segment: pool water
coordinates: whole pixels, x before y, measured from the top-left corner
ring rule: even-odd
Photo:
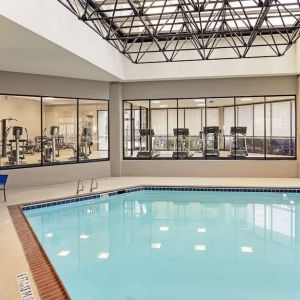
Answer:
[[[300,299],[300,219],[299,212],[300,199],[298,194],[265,193],[158,191],[140,191],[74,203],[24,211],[31,225],[72,299],[131,300],[169,300],[212,299],[287,300]]]

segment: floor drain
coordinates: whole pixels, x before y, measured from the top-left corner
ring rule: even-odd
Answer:
[[[33,300],[35,299],[33,294],[31,286],[28,275],[27,273],[23,273],[16,275],[17,281],[19,288],[20,292],[21,300]]]

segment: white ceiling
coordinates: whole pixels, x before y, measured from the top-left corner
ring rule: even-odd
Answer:
[[[7,18],[0,16],[0,35],[1,39],[0,46],[0,70],[7,71],[26,73],[77,78],[104,81],[115,81],[120,79],[72,53],[42,37],[7,19]]]

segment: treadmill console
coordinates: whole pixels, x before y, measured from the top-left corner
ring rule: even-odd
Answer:
[[[220,133],[220,128],[217,126],[208,126],[210,127],[205,127],[203,128],[204,134],[214,134],[216,135]]]
[[[175,136],[189,136],[189,129],[187,128],[174,128],[173,131]]]
[[[140,129],[139,132],[140,132],[140,136],[144,137],[149,136],[149,135],[154,136],[154,130],[152,129]]]
[[[233,135],[237,134],[246,135],[247,131],[247,127],[243,126],[239,126],[237,127],[231,127],[230,134]]]

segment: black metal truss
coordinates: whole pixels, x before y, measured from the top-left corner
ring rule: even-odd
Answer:
[[[300,35],[300,0],[209,0],[115,0],[57,0],[128,58],[133,63],[167,62],[180,61],[212,60],[225,59],[282,56],[296,41]]]

